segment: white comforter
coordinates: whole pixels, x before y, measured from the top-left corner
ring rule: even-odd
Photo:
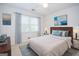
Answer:
[[[42,37],[32,38],[29,43],[30,48],[34,49],[32,50],[34,51],[40,56],[60,56],[64,54],[68,49],[69,47],[70,49],[72,44],[71,43],[71,38],[67,37],[68,38],[64,37],[63,38],[59,37],[53,37],[53,38],[50,36],[40,36]]]

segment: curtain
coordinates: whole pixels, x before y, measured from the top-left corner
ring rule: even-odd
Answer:
[[[15,17],[15,42],[16,44],[20,44],[21,42],[21,14],[19,13],[14,13],[16,14]]]

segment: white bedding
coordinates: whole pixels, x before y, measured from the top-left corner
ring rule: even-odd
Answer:
[[[50,35],[46,35],[48,36],[43,36],[35,38],[30,39],[29,45],[32,50],[33,48],[33,52],[34,51],[40,56],[60,56],[64,54],[68,49],[69,47],[70,49],[72,44],[71,43],[71,38],[69,37],[57,37],[53,36],[53,37]]]

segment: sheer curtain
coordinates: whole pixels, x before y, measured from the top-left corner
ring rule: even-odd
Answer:
[[[40,25],[39,21],[40,23],[40,19],[38,17],[34,17],[23,15],[21,15],[21,28],[22,38],[22,42],[24,42],[28,41],[29,36],[31,39],[31,37],[35,37],[39,35],[40,31],[39,27],[40,28],[39,24]]]
[[[27,32],[31,33],[35,32],[39,32],[39,19],[37,17],[33,17],[27,16],[22,15],[21,21],[22,23],[22,32]]]

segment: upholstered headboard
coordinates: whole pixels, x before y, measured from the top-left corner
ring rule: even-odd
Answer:
[[[68,36],[72,38],[72,44],[73,42],[73,27],[50,27],[50,34],[52,34],[52,30],[62,30],[70,32],[68,34]]]

